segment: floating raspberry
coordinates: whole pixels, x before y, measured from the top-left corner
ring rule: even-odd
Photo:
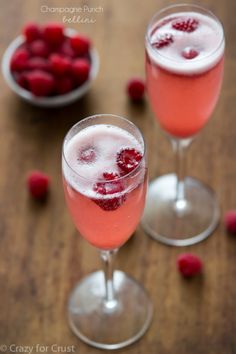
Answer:
[[[98,198],[92,200],[101,208],[106,211],[113,211],[117,209],[123,204],[126,199],[126,195],[124,194],[114,197],[112,197],[113,194],[119,193],[119,194],[123,192],[124,191],[124,187],[121,181],[111,180],[112,181],[102,182],[97,182],[94,186],[94,191],[98,194]],[[103,196],[107,196],[104,198],[99,198],[99,195]],[[112,196],[108,198],[106,197],[111,195]]]
[[[63,75],[69,72],[69,71],[71,67],[71,61],[67,58],[59,54],[52,54],[49,59],[53,73],[56,75]]]
[[[59,94],[65,94],[69,92],[73,89],[73,83],[72,79],[68,76],[61,76],[63,77],[59,77],[56,81],[56,92]]]
[[[78,161],[84,163],[91,163],[95,161],[97,155],[96,154],[95,148],[91,146],[88,146],[79,152],[79,154]]]
[[[73,61],[71,66],[71,70],[74,76],[74,77],[79,85],[83,84],[88,79],[90,70],[90,64],[88,60],[86,59],[77,59]]]
[[[130,98],[135,101],[139,101],[143,99],[145,91],[145,84],[143,80],[138,78],[133,78],[132,80],[131,78],[127,84],[126,90]]]
[[[30,70],[36,70],[51,71],[51,66],[48,60],[41,57],[31,57],[27,62],[27,69]]]
[[[55,22],[54,24],[53,22],[45,25],[43,29],[43,36],[46,41],[52,46],[57,46],[61,44],[63,42],[64,38],[64,27],[62,24],[58,23]]]
[[[10,65],[11,71],[21,71],[26,69],[27,65],[27,61],[29,58],[29,52],[25,49],[21,48],[23,49],[18,49],[13,55],[11,59],[11,61]]]
[[[236,234],[236,210],[230,210],[226,212],[224,218],[225,227],[228,232],[232,234]]]
[[[41,38],[41,31],[39,26],[35,23],[31,22],[31,23],[26,24],[22,31],[26,39],[26,42],[29,43],[33,42],[33,41],[38,39]]]
[[[44,40],[40,39],[34,41],[29,45],[30,51],[34,57],[35,56],[46,58],[48,57],[50,50],[48,45]]]
[[[180,31],[187,32],[189,33],[194,31],[198,28],[199,22],[197,19],[191,18],[180,18],[176,20],[172,23],[172,28],[173,28]]]
[[[117,153],[117,164],[118,166],[122,171],[123,172],[127,174],[128,173],[135,169],[138,165],[141,159],[142,159],[142,155],[140,152],[133,148],[126,148]]]
[[[199,52],[193,48],[189,47],[187,47],[181,52],[183,53],[181,53],[184,58],[187,59],[193,59],[199,55]]]
[[[55,87],[55,80],[53,76],[49,73],[45,72],[41,70],[35,70],[29,73],[28,72],[27,79],[29,84],[29,88],[32,93],[37,96],[46,96],[50,95],[53,91]]]
[[[172,43],[173,43],[174,39],[173,41],[173,35],[168,33],[166,34],[164,34],[158,37],[158,39],[154,42],[152,43],[152,47],[159,49],[163,48],[164,47],[168,46]]]
[[[78,56],[83,56],[88,55],[91,44],[90,40],[87,37],[79,35],[76,35],[70,38],[70,43],[71,47]]]
[[[104,172],[103,174],[103,178],[108,181],[114,180],[118,178],[119,178],[119,174],[115,172]]]
[[[190,277],[199,274],[202,270],[202,262],[200,258],[190,253],[186,253],[180,255],[177,260],[177,265],[179,270],[182,275],[186,277]]]
[[[28,175],[27,179],[27,183],[30,194],[36,199],[44,199],[48,193],[49,185],[49,176],[40,171],[33,171]]]

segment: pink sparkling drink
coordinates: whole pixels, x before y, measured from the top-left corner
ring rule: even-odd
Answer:
[[[72,137],[64,146],[63,176],[64,188],[66,200],[70,213],[77,228],[85,239],[94,246],[100,249],[106,250],[118,248],[127,241],[134,231],[141,217],[144,206],[147,180],[145,163],[143,158],[144,152],[144,145],[139,141],[129,132],[117,126],[105,124],[98,124],[89,126],[81,130]],[[131,167],[130,171],[121,169],[118,162],[122,151],[128,151],[135,164]]]
[[[146,46],[146,60],[147,82],[148,92],[155,115],[161,126],[166,132],[175,137],[182,138],[187,138],[196,134],[205,126],[209,119],[216,104],[220,91],[223,74],[224,48],[224,39],[222,27],[217,19],[197,12],[177,12],[177,13],[167,16],[156,22],[149,30]]]

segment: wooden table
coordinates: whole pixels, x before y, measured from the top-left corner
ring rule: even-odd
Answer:
[[[2,79],[0,83],[0,105],[1,109],[0,128],[0,162],[1,166],[0,189],[1,196],[0,211],[0,344],[41,345],[75,346],[77,353],[98,353],[102,352],[84,344],[73,335],[68,327],[66,312],[67,298],[74,284],[83,276],[101,266],[97,251],[78,235],[72,223],[65,206],[61,182],[61,148],[64,135],[72,125],[83,117],[96,113],[115,113],[129,118],[142,129],[148,143],[150,178],[173,170],[173,156],[169,145],[155,122],[147,101],[145,105],[134,105],[128,101],[124,88],[127,81],[131,76],[144,76],[144,33],[148,21],[155,11],[172,2],[158,0],[140,1],[135,0],[121,1],[114,0],[66,1],[15,0],[3,1],[0,14],[1,24],[1,52],[19,32],[23,24],[30,19],[45,22],[51,20],[62,21],[63,15],[58,13],[42,12],[41,5],[47,3],[48,7],[83,6],[102,7],[102,12],[82,15],[96,21],[92,24],[72,24],[73,27],[91,36],[100,53],[101,65],[99,75],[90,92],[83,99],[69,107],[51,110],[35,108],[19,100],[10,90]],[[236,76],[235,16],[236,6],[235,0],[207,0],[202,3],[213,10],[225,24],[227,51],[224,83],[221,96],[213,118],[191,147],[188,156],[188,173],[208,183],[216,190],[222,209],[221,223],[212,236],[200,244],[182,249],[164,246],[152,240],[139,228],[132,239],[122,248],[117,258],[117,267],[127,272],[144,284],[150,293],[155,309],[154,319],[149,330],[139,342],[116,352],[134,354],[140,353],[177,354],[231,354],[236,352],[236,238],[225,234],[222,218],[228,208],[236,208],[236,166],[235,162],[236,142],[235,114]],[[25,177],[30,169],[41,169],[51,176],[51,192],[46,204],[35,203],[29,196],[25,187]],[[176,257],[183,252],[193,252],[201,257],[204,263],[204,275],[187,281],[180,276],[176,269]]]

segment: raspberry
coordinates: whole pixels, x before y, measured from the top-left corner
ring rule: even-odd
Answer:
[[[48,60],[41,57],[32,57],[34,58],[30,58],[27,62],[27,69],[30,70],[37,70],[37,69],[45,71],[50,71],[51,69],[51,68],[50,64]]]
[[[52,54],[49,59],[50,61],[52,70],[55,75],[63,75],[70,71],[71,63],[69,59],[62,56],[63,55],[57,54]]]
[[[28,175],[27,180],[28,189],[32,196],[36,199],[44,199],[46,196],[48,192],[49,184],[49,179],[48,175],[45,174],[40,171],[33,171]]]
[[[49,73],[45,72],[41,70],[35,70],[29,73],[28,72],[27,79],[29,84],[29,88],[32,93],[37,96],[46,96],[50,95],[53,91],[55,86],[55,81],[53,76]]]
[[[172,23],[172,28],[176,29],[177,30],[185,32],[190,32],[188,33],[195,31],[198,27],[199,22],[197,19],[191,18],[183,19],[180,18],[176,20]]]
[[[25,69],[26,69],[27,65],[27,61],[29,57],[29,52],[25,49],[18,49],[13,55],[11,59],[10,66],[10,67],[12,71],[21,71]]]
[[[128,173],[135,169],[138,165],[141,159],[142,159],[142,155],[140,152],[133,148],[124,148],[126,149],[122,149],[117,155],[117,164],[120,169],[127,174]]]
[[[232,234],[236,234],[236,210],[230,210],[226,212],[224,218],[225,227],[228,232]]]
[[[172,42],[173,44],[173,36],[174,35],[166,33],[168,34],[166,34],[159,36],[159,37],[156,41],[152,43],[152,46],[158,49],[160,49],[166,46],[169,46]]]
[[[184,58],[187,59],[193,59],[199,55],[199,52],[195,50],[196,49],[190,47],[186,47],[182,52],[183,53],[181,53]]]
[[[43,29],[43,36],[46,41],[51,45],[53,46],[57,46],[61,44],[63,42],[64,38],[64,26],[59,23],[53,23],[53,22],[45,25]]]
[[[41,32],[39,26],[36,24],[31,22],[31,23],[26,24],[22,31],[26,39],[27,44],[28,43],[32,43],[31,42],[40,38],[41,36]]]
[[[58,78],[56,82],[56,90],[59,95],[68,93],[69,92],[73,89],[73,83],[71,78],[67,76],[63,76],[59,78]]]
[[[78,56],[83,56],[89,53],[89,51],[91,44],[90,40],[87,37],[79,35],[76,35],[70,38],[70,43],[71,47],[75,52]]]
[[[112,195],[116,193],[121,193],[124,189],[123,184],[119,181],[111,180],[113,181],[101,182],[97,182],[94,186],[94,191],[99,195],[105,196]],[[126,195],[124,194],[119,196],[114,197],[94,199],[92,200],[104,210],[107,211],[113,211],[120,207],[124,202],[126,199]]]
[[[71,70],[78,84],[80,85],[86,81],[89,77],[90,68],[90,64],[88,60],[86,59],[77,59],[72,62]]]
[[[60,47],[58,52],[64,56],[65,56],[72,59],[73,58],[76,56],[74,50],[71,48],[70,41],[71,40],[67,39],[62,43],[61,47]]]
[[[41,39],[40,39],[33,41],[29,46],[30,50],[32,54],[32,55],[40,57],[47,58],[49,54],[50,50],[48,44],[44,41]]]
[[[28,90],[28,86],[27,75],[24,71],[23,73],[21,73],[15,77],[15,79],[18,85],[22,87],[23,88]]]
[[[136,78],[134,78],[130,80],[129,81],[127,84],[126,89],[129,96],[132,100],[137,101],[142,100],[145,92],[145,85],[142,79]]]
[[[202,271],[202,262],[200,258],[190,253],[185,253],[187,254],[182,254],[178,257],[177,261],[177,265],[179,270],[182,275],[186,277],[190,277],[196,275]]]
[[[118,173],[112,172],[104,172],[103,174],[103,178],[108,181],[118,179],[116,178],[120,178],[119,177]]]
[[[79,155],[78,160],[79,161],[83,163],[89,163],[93,162],[96,158],[96,153],[94,147],[89,146],[80,151]]]

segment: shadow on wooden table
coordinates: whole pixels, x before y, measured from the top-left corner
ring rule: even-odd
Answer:
[[[57,137],[64,136],[71,126],[80,120],[94,113],[90,109],[93,105],[93,95],[89,93],[77,101],[69,106],[54,108],[43,108],[34,106],[27,103],[12,95],[9,95],[9,115],[13,122],[14,126],[26,140],[32,133],[36,129],[38,135],[45,134],[45,138],[50,139],[52,143],[56,136]]]

